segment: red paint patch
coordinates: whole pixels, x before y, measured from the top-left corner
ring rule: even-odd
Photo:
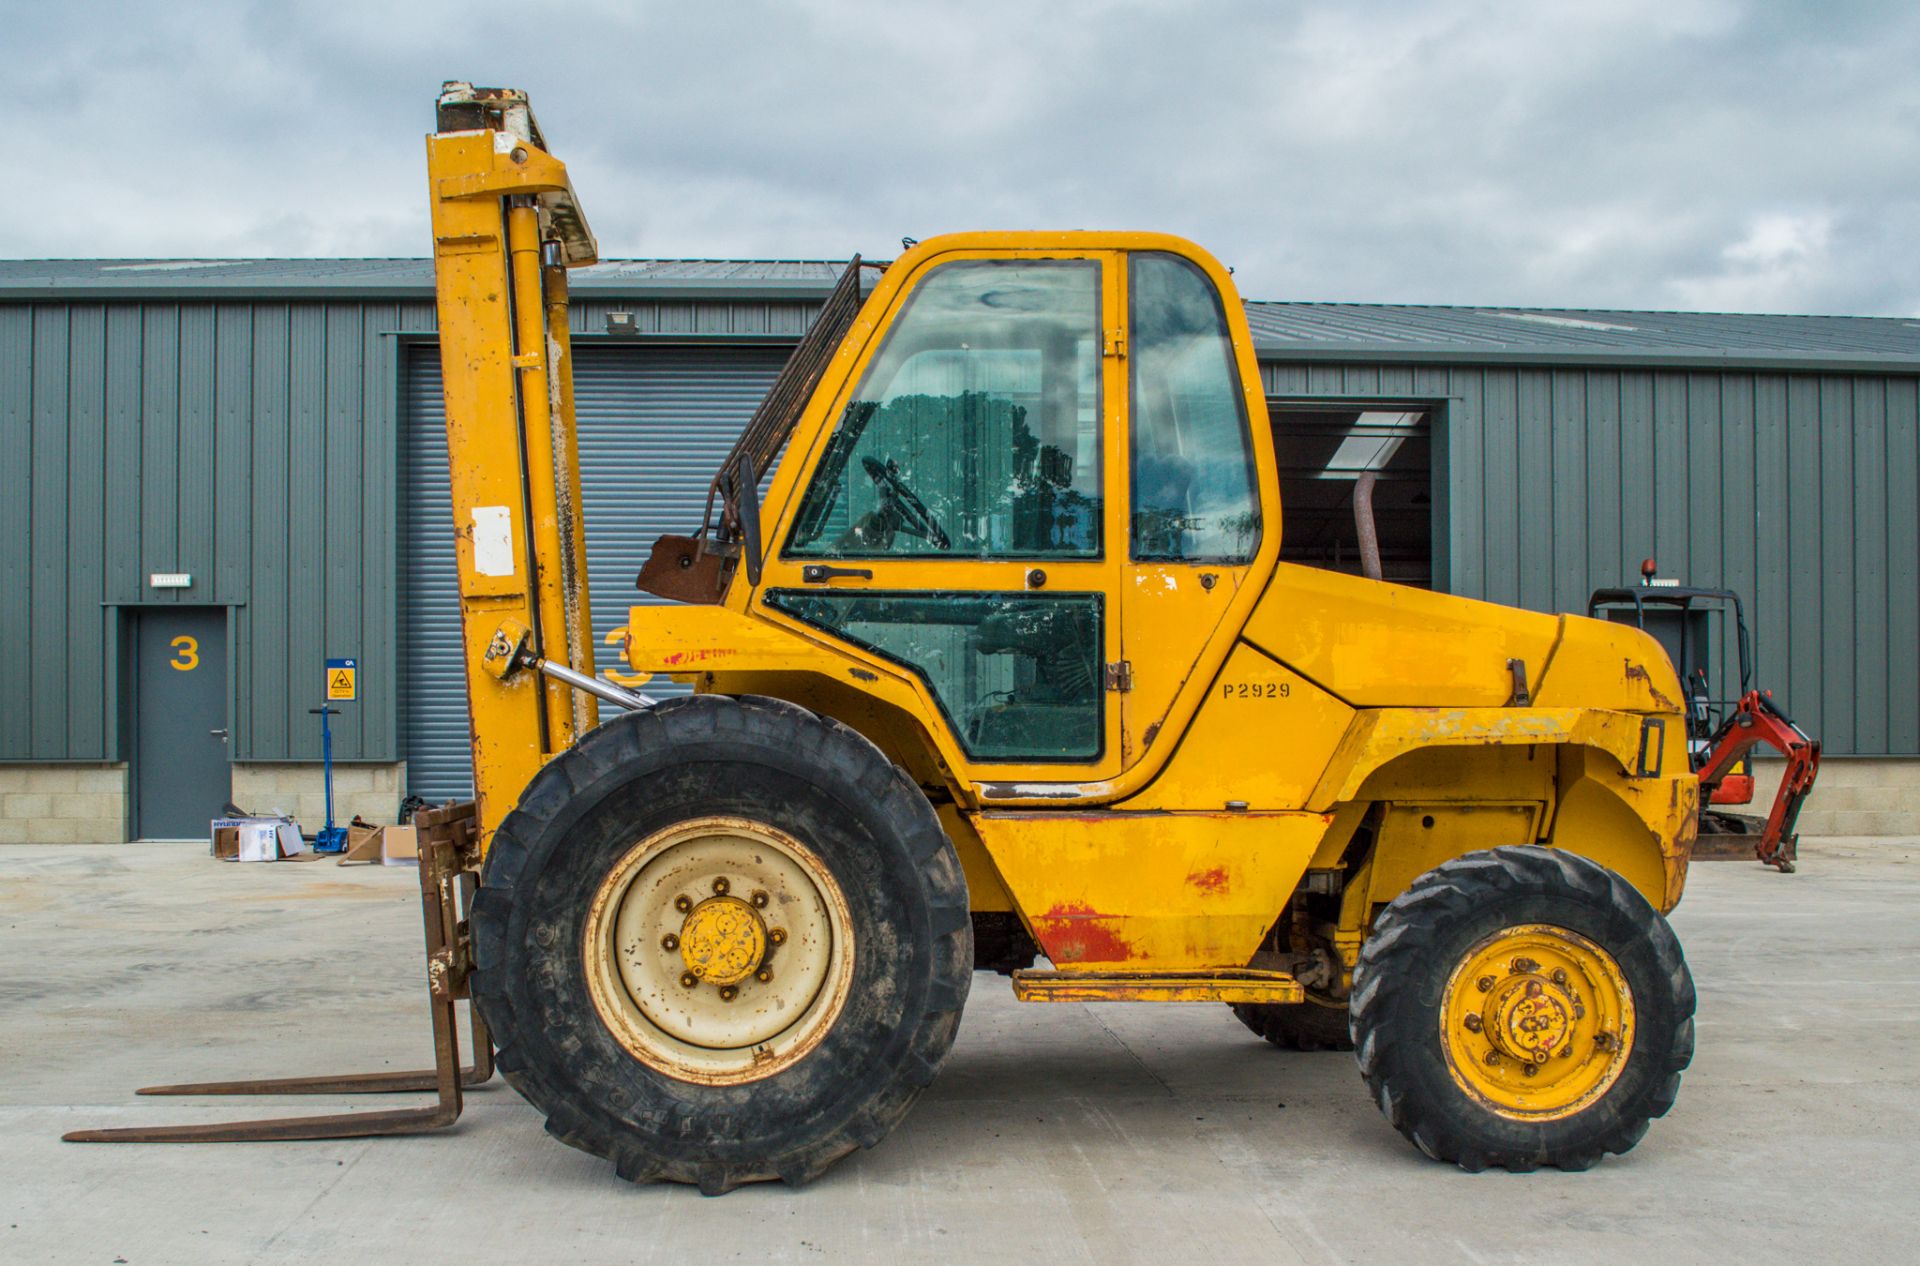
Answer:
[[[1118,932],[1119,917],[1099,913],[1083,903],[1061,903],[1033,920],[1035,934],[1048,958],[1057,964],[1076,963],[1118,963],[1142,956]]]
[[[1226,895],[1230,888],[1230,881],[1226,868],[1218,866],[1204,872],[1191,873],[1187,877],[1187,882],[1197,889],[1210,895]]]
[[[709,660],[714,660],[733,656],[736,652],[729,648],[706,648],[695,650],[665,653],[658,662],[665,666],[681,666]]]

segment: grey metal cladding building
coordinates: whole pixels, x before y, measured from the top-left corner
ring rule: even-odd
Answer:
[[[338,719],[334,753],[369,778],[348,785],[348,807],[390,815],[403,785],[429,796],[457,794],[466,778],[464,708],[457,656],[431,273],[422,260],[0,261],[0,596],[14,648],[0,666],[0,839],[153,835],[140,810],[139,745],[169,742],[157,704],[137,721],[139,629],[198,609],[224,625],[226,749],[236,797],[307,796],[320,743],[313,717],[326,656],[355,656],[363,666],[361,699]],[[1920,756],[1920,321],[1253,302],[1248,308],[1282,464],[1288,558],[1353,567],[1350,491],[1360,468],[1380,470],[1379,512],[1390,577],[1545,610],[1581,610],[1592,587],[1630,581],[1641,557],[1656,556],[1663,574],[1742,591],[1757,629],[1760,675],[1836,755]],[[626,261],[578,274],[573,312],[596,626],[611,631],[634,596],[630,581],[653,534],[692,527],[707,478],[837,275],[838,264],[805,262]],[[633,314],[629,336],[607,333],[614,312]],[[163,573],[185,573],[187,588],[155,588]]]

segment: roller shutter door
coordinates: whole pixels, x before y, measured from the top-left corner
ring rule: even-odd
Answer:
[[[654,539],[663,532],[687,533],[697,525],[710,479],[787,358],[782,347],[582,347],[576,348],[575,391],[593,618],[600,660],[606,661],[606,635],[623,624],[630,604],[659,601],[637,592],[632,583]],[[411,355],[405,387],[401,570],[402,720],[410,792],[434,800],[471,796],[472,780],[462,667],[441,381],[436,349],[422,346]],[[654,695],[682,694],[686,688],[659,681],[646,687]]]

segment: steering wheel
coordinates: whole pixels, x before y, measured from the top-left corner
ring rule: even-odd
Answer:
[[[860,460],[865,471],[887,501],[888,508],[898,519],[902,530],[927,540],[940,550],[949,549],[952,541],[934,519],[922,500],[907,486],[892,461],[883,463],[871,456],[862,456]]]

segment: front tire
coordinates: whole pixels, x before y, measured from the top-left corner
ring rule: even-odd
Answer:
[[[1505,847],[1456,858],[1424,874],[1382,912],[1359,958],[1352,996],[1352,1030],[1361,1072],[1387,1120],[1426,1154],[1474,1172],[1491,1165],[1522,1173],[1543,1164],[1585,1170],[1608,1152],[1625,1153],[1673,1103],[1693,1051],[1695,990],[1679,945],[1665,919],[1622,877],[1582,857],[1540,847]]]
[[[495,1034],[502,1071],[562,1141],[612,1161],[622,1178],[692,1183],[711,1196],[753,1180],[808,1181],[857,1147],[877,1144],[903,1117],[951,1049],[970,980],[973,954],[964,873],[924,794],[867,740],[841,724],[775,699],[692,696],[612,719],[544,767],[493,838],[473,911],[474,1002]]]

